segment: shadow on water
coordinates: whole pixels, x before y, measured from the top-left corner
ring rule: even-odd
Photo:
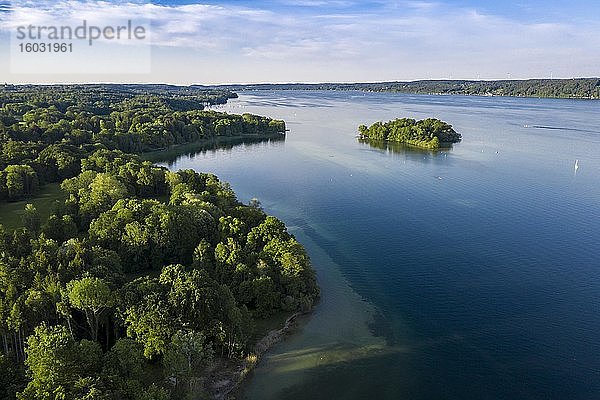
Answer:
[[[392,398],[388,393],[391,388],[386,377],[377,373],[378,369],[382,362],[391,365],[399,366],[398,360],[402,359],[407,363],[410,358],[411,350],[406,348],[374,347],[355,347],[333,344],[326,347],[316,347],[297,352],[284,353],[273,358],[269,361],[273,374],[277,375],[279,383],[290,382],[290,377],[297,373],[297,370],[285,368],[289,365],[297,366],[302,364],[302,372],[309,384],[294,385],[288,386],[284,384],[277,394],[267,394],[265,398],[306,399],[382,398]],[[410,380],[408,371],[398,372],[395,391],[402,387],[406,388],[406,381]],[[365,369],[374,373],[365,374]],[[379,380],[378,384],[373,385],[374,380]],[[349,375],[352,379],[348,380]]]
[[[451,151],[453,148],[452,143],[444,144],[438,149],[434,150],[422,148],[403,143],[391,142],[382,140],[360,139],[357,140],[362,144],[367,145],[372,148],[398,154],[415,155],[421,156],[424,155],[429,155],[433,157],[439,156],[443,156],[444,152]]]
[[[360,295],[369,293],[372,289],[371,287],[366,288],[364,285],[368,285],[368,277],[369,271],[362,268],[361,264],[354,259],[341,249],[337,242],[328,239],[312,227],[310,225],[304,224],[302,220],[292,218],[290,222],[302,227],[303,232],[315,242],[320,244],[320,246],[331,259],[337,260],[344,266],[346,272],[351,271],[354,279],[352,281],[362,282],[362,285],[355,283],[350,286]],[[368,323],[369,330],[374,337],[379,337],[384,339],[387,346],[395,346],[401,343],[402,334],[395,330],[391,321],[391,316],[387,315],[384,310],[376,308],[374,311],[373,320]]]
[[[148,161],[165,163],[171,168],[182,156],[191,157],[200,154],[205,154],[209,152],[214,152],[218,150],[229,150],[235,147],[246,145],[250,147],[261,144],[274,145],[279,145],[285,142],[286,136],[278,133],[267,137],[263,136],[231,137],[217,137],[212,139],[199,142],[175,146],[166,150],[157,151],[144,154],[143,158]]]
[[[558,399],[569,398],[569,388],[551,388],[551,379],[540,381],[535,371],[527,371],[527,362],[516,362],[508,366],[490,365],[480,369],[476,375],[463,374],[461,369],[443,359],[443,355],[456,353],[466,346],[471,347],[470,338],[456,336],[444,336],[436,338],[427,339],[408,345],[382,346],[378,345],[356,346],[340,343],[336,343],[277,354],[269,359],[269,373],[277,383],[274,387],[265,388],[262,398],[269,399],[303,400],[354,399],[409,399],[420,400],[470,398],[485,399],[555,398]],[[302,372],[303,378],[300,384],[294,383],[294,375]],[[480,354],[473,362],[483,362]],[[444,370],[444,376],[438,375],[439,370]],[[522,388],[517,382],[527,382]],[[497,382],[489,382],[492,375]],[[553,375],[552,379],[558,379],[560,375]],[[547,367],[551,375],[554,371]],[[248,398],[242,394],[241,399]]]
[[[413,162],[428,163],[432,162],[436,164],[442,163],[447,164],[451,160],[448,156],[453,151],[453,145],[450,143],[444,144],[438,149],[434,150],[422,148],[402,143],[363,139],[358,139],[364,150],[387,154],[395,156],[400,156],[406,160]]]
[[[485,392],[488,398],[519,398],[520,393],[510,383],[515,377],[511,374],[502,374],[501,378],[506,384],[502,390],[497,390],[488,385],[484,377],[464,379],[458,371],[450,371],[441,386],[432,384],[434,378],[423,374],[415,355],[425,352],[432,355],[432,368],[436,368],[435,355],[454,349],[464,343],[466,339],[454,336],[445,336],[436,338],[422,340],[409,345],[374,345],[357,346],[346,343],[334,343],[277,354],[269,359],[269,372],[277,382],[276,387],[269,387],[262,394],[264,399],[276,399],[283,398],[287,400],[320,399],[414,399],[420,400],[458,398],[459,393],[450,384],[453,379],[463,379],[462,383],[468,393],[470,384],[477,385],[480,392]],[[303,373],[303,381],[299,384],[294,384],[294,374]]]

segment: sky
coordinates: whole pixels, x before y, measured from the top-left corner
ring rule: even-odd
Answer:
[[[596,0],[565,1],[545,0],[500,1],[482,0],[399,1],[309,0],[243,1],[187,0],[120,1],[62,0],[11,1],[0,0],[0,83],[117,82],[189,84],[211,84],[283,82],[363,82],[430,79],[507,79],[588,77],[600,76],[600,9]],[[119,26],[129,21],[147,31],[144,41],[98,39],[91,47],[84,41],[75,42],[73,51],[67,54],[23,53],[19,46],[33,40],[16,40],[18,26],[79,26],[83,20],[100,27]]]

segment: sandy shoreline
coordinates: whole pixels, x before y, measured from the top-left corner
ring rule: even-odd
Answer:
[[[260,361],[263,355],[275,345],[281,341],[298,327],[298,321],[299,317],[312,313],[312,309],[305,312],[297,312],[287,318],[285,322],[281,328],[272,330],[255,344],[253,352],[245,358],[233,360],[222,359],[215,362],[207,371],[204,389],[209,394],[209,398],[217,400],[234,399],[239,395],[239,390],[242,384]]]

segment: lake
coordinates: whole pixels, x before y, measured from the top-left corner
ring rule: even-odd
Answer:
[[[277,346],[264,358],[243,392],[246,399],[600,399],[600,152],[600,102],[595,101],[304,91],[242,92],[239,98],[218,109],[233,113],[249,112],[285,120],[290,130],[285,141],[264,142],[182,156],[166,164],[171,169],[189,168],[215,174],[232,185],[242,202],[257,197],[267,212],[281,218],[309,251],[322,291],[321,302],[295,335]],[[400,117],[439,118],[451,124],[464,140],[450,149],[434,153],[391,146],[379,148],[357,142],[357,126]]]

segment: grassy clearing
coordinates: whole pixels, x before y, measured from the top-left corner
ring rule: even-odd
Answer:
[[[22,201],[14,202],[4,202],[0,203],[0,223],[8,230],[13,230],[22,226],[22,217],[26,204],[31,203],[36,207],[40,214],[42,221],[45,221],[51,214],[55,201],[64,201],[66,197],[65,193],[60,190],[60,184],[56,183],[45,184],[36,196]]]

